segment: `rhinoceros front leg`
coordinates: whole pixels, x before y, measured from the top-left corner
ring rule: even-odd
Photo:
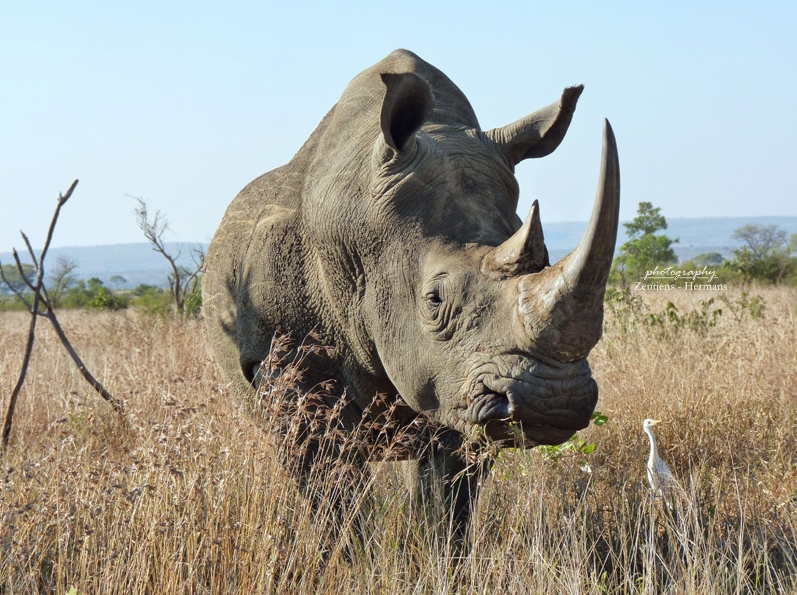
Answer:
[[[308,499],[313,509],[314,525],[323,536],[321,546],[322,555],[326,560],[337,550],[351,562],[356,552],[363,549],[368,530],[370,514],[372,475],[369,467],[362,458],[351,453],[342,442],[332,437],[321,438],[305,440],[293,454],[287,452],[282,455],[282,463],[296,481],[303,496]]]
[[[474,506],[477,499],[481,481],[490,467],[490,462],[467,463],[461,453],[462,439],[460,435],[448,431],[435,436],[417,458],[404,463],[405,477],[410,494],[414,514],[420,516],[430,529],[444,527],[444,538],[450,538],[455,555],[467,551],[468,533]]]
[[[258,410],[270,432],[277,436],[278,454],[281,463],[298,485],[300,492],[312,506],[313,524],[321,538],[320,549],[325,560],[339,549],[347,559],[351,559],[355,551],[362,548],[369,513],[370,491],[372,476],[362,450],[352,438],[351,427],[358,416],[356,411],[351,411],[343,393],[331,382],[322,380],[305,371],[296,375],[297,368],[274,368],[264,373],[265,365],[256,376],[258,387]]]

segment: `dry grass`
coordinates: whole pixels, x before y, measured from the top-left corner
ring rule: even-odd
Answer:
[[[473,528],[471,556],[453,564],[445,540],[407,519],[408,499],[392,467],[386,465],[375,481],[366,547],[349,564],[336,554],[325,565],[317,554],[325,533],[281,467],[271,438],[231,400],[209,357],[202,324],[125,314],[62,313],[65,329],[89,367],[114,395],[126,399],[127,417],[124,423],[84,383],[46,325],[42,324],[27,383],[20,397],[10,448],[0,470],[0,593],[66,593],[72,585],[81,593],[764,593],[797,591],[797,293],[783,289],[759,290],[767,304],[764,319],[737,321],[728,311],[706,332],[685,329],[651,332],[634,323],[623,334],[613,321],[590,359],[602,392],[599,407],[610,423],[582,434],[598,446],[588,458],[592,473],[578,470],[582,457],[567,457],[554,464],[534,452],[504,451],[485,485]],[[685,486],[671,510],[650,498],[645,481],[646,439],[640,427],[643,417],[661,417],[660,451]],[[0,404],[4,408],[18,371],[27,322],[23,313],[0,314]],[[689,311],[697,297],[679,293],[679,312]],[[667,297],[653,296],[649,309],[661,310]]]

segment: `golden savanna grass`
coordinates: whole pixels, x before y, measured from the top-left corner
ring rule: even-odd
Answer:
[[[62,324],[89,368],[127,407],[123,421],[84,382],[43,320],[27,381],[19,401],[11,443],[0,468],[0,593],[128,593],[797,593],[797,292],[787,289],[758,288],[766,306],[763,317],[753,319],[740,291],[728,291],[726,304],[715,293],[642,296],[643,303],[623,301],[607,318],[605,336],[590,358],[601,392],[598,408],[610,421],[579,434],[597,447],[588,455],[565,453],[554,462],[533,451],[504,451],[485,482],[473,525],[469,557],[456,561],[442,530],[408,519],[409,498],[394,467],[385,464],[373,484],[365,546],[347,557],[338,548],[326,562],[317,554],[328,534],[279,464],[274,440],[230,396],[209,355],[202,323],[145,316],[138,313],[61,312]],[[668,506],[650,496],[645,476],[648,442],[640,427],[645,416],[663,419],[658,431],[661,455],[680,478],[683,489]],[[28,320],[24,313],[0,314],[0,402],[3,414],[21,362]],[[650,312],[663,312],[668,299],[677,299],[678,315],[702,309],[697,300],[712,298],[724,311],[714,326],[690,328],[670,318],[652,328],[644,322]]]

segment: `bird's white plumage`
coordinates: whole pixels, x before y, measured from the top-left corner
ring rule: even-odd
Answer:
[[[668,494],[678,485],[677,481],[668,467],[660,457],[657,448],[656,440],[651,427],[661,422],[659,420],[645,419],[643,423],[643,431],[648,435],[650,442],[650,453],[647,465],[647,470],[648,478],[651,488],[657,495]]]

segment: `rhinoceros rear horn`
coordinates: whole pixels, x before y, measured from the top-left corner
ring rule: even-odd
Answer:
[[[386,87],[386,92],[381,111],[381,128],[384,139],[388,146],[398,152],[407,150],[414,140],[415,134],[432,113],[433,105],[433,99],[431,91],[427,83],[420,77],[413,73],[384,73],[380,76]]]
[[[510,277],[522,274],[537,272],[550,265],[548,252],[544,242],[544,237],[539,214],[539,203],[535,200],[523,225],[512,237],[488,253],[481,264],[484,272]]]
[[[565,89],[560,100],[509,125],[487,131],[486,136],[493,141],[509,162],[514,165],[525,159],[543,157],[554,151],[562,141],[569,127],[579,97],[583,90],[583,84]]]

